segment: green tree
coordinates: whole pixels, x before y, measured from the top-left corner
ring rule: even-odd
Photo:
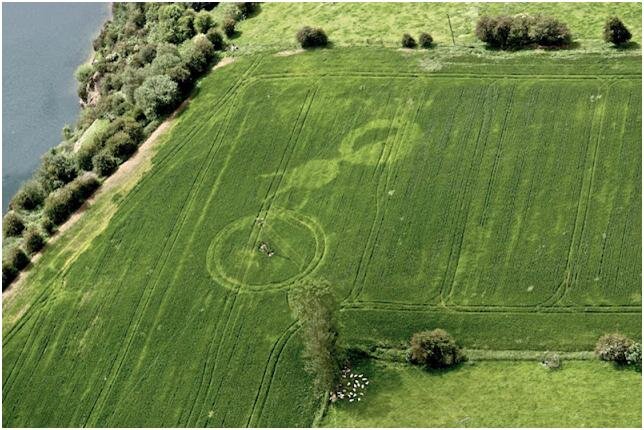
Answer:
[[[212,15],[208,11],[202,10],[196,14],[194,21],[194,27],[196,32],[204,34],[208,32],[208,30],[213,26],[213,22]]]
[[[146,79],[140,87],[135,90],[134,95],[137,106],[142,109],[148,119],[155,119],[167,112],[175,105],[178,97],[178,87],[176,83],[166,75],[156,75]]]
[[[194,39],[184,42],[181,47],[180,52],[181,56],[185,64],[193,75],[193,76],[197,76],[205,72],[215,56],[215,52],[212,44],[204,34],[199,34]]]
[[[10,205],[11,208],[16,209],[32,210],[38,207],[43,203],[45,196],[43,188],[40,182],[32,179],[23,184],[17,193],[11,200]]]
[[[429,368],[444,368],[453,366],[465,360],[464,354],[452,336],[443,329],[436,329],[431,331],[426,331],[415,333],[412,337],[410,344],[409,359],[413,364],[422,364]]]
[[[5,237],[18,236],[22,233],[25,228],[24,220],[14,211],[10,211],[3,217],[3,234]]]
[[[630,40],[632,36],[630,32],[621,20],[617,17],[610,17],[605,23],[603,35],[605,42],[612,43],[616,46],[618,46],[626,43]]]
[[[323,395],[333,389],[337,382],[339,373],[338,350],[337,342],[338,338],[338,327],[336,317],[338,306],[329,284],[321,281],[303,281],[289,292],[289,303],[294,314],[301,324],[301,333],[304,345],[305,368],[314,378],[314,387],[316,394]]]
[[[46,192],[50,192],[72,181],[78,174],[77,161],[74,154],[60,152],[59,154],[53,151],[48,153],[43,157],[43,161],[39,169],[38,174],[40,176],[42,185]]]

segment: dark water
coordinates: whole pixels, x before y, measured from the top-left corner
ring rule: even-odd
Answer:
[[[108,3],[2,3],[2,208],[5,213],[9,201],[22,182],[29,178],[38,166],[41,156],[50,148],[60,143],[62,127],[67,123],[71,124],[76,120],[79,108],[76,86],[73,73],[77,66],[86,60],[91,52],[91,42],[110,13]]]

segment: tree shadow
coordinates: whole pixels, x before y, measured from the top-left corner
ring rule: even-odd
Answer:
[[[633,50],[638,49],[640,48],[640,44],[634,41],[629,41],[629,42],[614,46],[612,46],[612,49],[619,51]]]

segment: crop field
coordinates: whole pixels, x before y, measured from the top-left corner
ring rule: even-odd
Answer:
[[[117,209],[108,222],[100,212],[88,212],[86,222],[70,232],[79,242],[56,242],[28,274],[20,292],[3,304],[3,426],[310,426],[320,406],[310,394],[310,377],[304,372],[298,330],[287,303],[288,288],[300,279],[324,278],[334,287],[342,304],[342,335],[346,344],[401,343],[419,329],[444,327],[471,349],[590,351],[599,335],[616,329],[632,337],[641,337],[641,56],[625,56],[618,61],[598,56],[554,59],[549,53],[520,59],[432,56],[428,54],[360,48],[308,52],[290,56],[257,55],[240,58],[206,77],[159,147],[149,172],[129,191],[112,196]]]

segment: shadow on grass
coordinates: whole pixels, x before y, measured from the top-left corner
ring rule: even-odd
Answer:
[[[640,48],[640,44],[634,41],[629,41],[629,42],[615,46],[611,48],[618,51],[623,51],[639,49]]]

